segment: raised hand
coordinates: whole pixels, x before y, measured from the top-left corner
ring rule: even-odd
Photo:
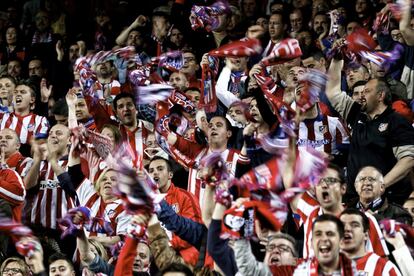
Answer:
[[[61,62],[63,59],[64,55],[64,51],[62,45],[61,40],[58,40],[55,46],[55,48],[57,55],[57,60]]]
[[[69,108],[74,107],[75,107],[75,106],[77,99],[76,90],[74,89],[69,89],[67,93],[65,98],[66,100],[66,102]]]
[[[52,93],[53,86],[51,84],[48,88],[47,84],[47,80],[44,78],[43,77],[40,84],[41,92],[41,101],[44,103],[48,102],[49,99]]]

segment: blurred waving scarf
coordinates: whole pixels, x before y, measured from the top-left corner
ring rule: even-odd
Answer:
[[[234,207],[225,211],[222,222],[222,229],[221,238],[228,238],[230,237],[235,238],[252,238],[257,231],[255,223],[257,219],[260,223],[261,227],[274,231],[279,231],[282,226],[282,224],[274,215],[268,208],[268,206],[262,202],[254,200],[245,202],[239,207]]]
[[[298,83],[303,85],[301,92],[299,101],[296,101],[297,106],[299,107],[302,112],[304,112],[314,105],[318,100],[320,94],[325,92],[326,85],[327,79],[327,75],[320,71],[315,69],[309,69],[302,77]],[[298,84],[297,90],[300,86]]]
[[[164,101],[170,97],[174,90],[174,89],[175,88],[170,85],[166,84],[159,84],[155,83],[157,84],[150,84],[146,86],[137,86],[135,87],[136,99],[137,104],[141,105],[144,104],[150,104],[152,105],[160,101]]]
[[[216,49],[209,52],[209,55],[212,56],[224,58],[225,57],[247,57],[255,55],[259,55],[262,51],[262,49],[260,41],[256,39],[244,39],[235,41],[222,46]]]
[[[161,68],[165,69],[171,72],[178,72],[182,67],[184,62],[183,61],[183,55],[181,51],[171,51],[160,55],[162,56],[152,58],[151,61],[154,64],[158,64],[158,67]]]
[[[274,47],[271,53],[266,57],[262,59],[261,63],[265,66],[269,66],[286,62],[286,61],[294,59],[298,57],[302,56],[302,52],[299,43],[296,39],[288,38],[283,40],[278,44],[278,45]]]
[[[112,145],[110,138],[94,131],[92,131],[86,128],[82,125],[79,126],[71,130],[74,136],[74,141],[80,145],[81,145],[85,143],[92,144],[94,147],[99,156],[104,160],[107,158],[111,151]]]
[[[230,9],[226,3],[219,1],[210,6],[202,6],[194,5],[191,10],[190,19],[191,27],[193,30],[200,29],[204,29],[208,32],[214,31],[218,28],[220,23],[218,16],[225,13]]]
[[[216,111],[218,103],[218,101],[215,90],[215,80],[218,69],[219,61],[217,57],[208,56],[209,65],[203,63],[202,68],[201,91],[201,95],[199,103],[199,108],[204,110],[208,113]]]
[[[412,226],[401,223],[391,219],[384,219],[380,221],[380,226],[382,230],[392,237],[394,237],[397,232],[400,232],[404,238],[404,239],[411,251],[414,251],[414,229]]]

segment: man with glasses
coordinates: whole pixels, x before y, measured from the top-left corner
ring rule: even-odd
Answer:
[[[252,252],[250,241],[245,239],[239,239],[235,241],[233,249],[235,254],[237,264],[239,271],[242,275],[272,275],[272,266],[292,266],[296,265],[298,254],[295,247],[296,243],[295,239],[290,235],[282,233],[276,233],[268,237],[266,245],[266,254],[263,262],[257,261]]]
[[[317,217],[323,214],[330,214],[339,217],[345,208],[342,204],[342,198],[346,191],[346,186],[345,177],[341,168],[340,168],[334,164],[330,163],[315,188],[314,195],[310,192],[304,193],[298,201],[293,201],[291,204],[292,210],[300,216],[300,224],[303,224],[304,228],[304,235],[303,258],[309,258],[314,256],[313,248],[311,244],[312,238],[312,227],[313,223]],[[371,215],[366,213],[370,220],[371,227],[369,239],[367,243],[367,250],[374,252],[382,257],[389,254],[388,250],[384,241],[383,235],[375,218]]]
[[[371,211],[376,219],[379,221],[386,218],[393,219],[406,224],[411,225],[412,223],[412,219],[409,213],[400,206],[388,201],[386,197],[383,196],[385,189],[384,178],[380,171],[374,167],[368,166],[361,169],[356,177],[355,186],[357,192],[359,196],[359,201],[355,204],[352,205],[362,211]]]

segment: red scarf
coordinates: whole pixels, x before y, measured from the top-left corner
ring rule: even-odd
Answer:
[[[342,276],[349,276],[356,275],[357,272],[355,263],[352,262],[352,260],[348,259],[344,254],[340,253],[339,258],[339,264]],[[318,269],[319,263],[316,257],[311,260],[309,275],[312,276],[318,276],[319,274]]]

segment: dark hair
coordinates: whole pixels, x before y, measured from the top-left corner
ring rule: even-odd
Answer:
[[[318,50],[316,50],[312,52],[309,55],[309,57],[313,57],[315,60],[319,61],[323,58],[325,58],[325,56],[322,51]]]
[[[392,104],[392,97],[390,89],[386,81],[382,78],[378,78],[377,81],[376,89],[377,93],[382,92],[384,92],[385,93],[384,98],[384,104],[388,106]]]
[[[223,119],[224,120],[226,125],[226,129],[227,131],[231,131],[232,130],[232,126],[230,122],[226,117],[218,115],[216,115],[212,117],[211,118],[209,122],[214,118],[218,117]]]
[[[341,239],[343,238],[344,234],[344,225],[340,219],[333,215],[329,214],[322,214],[316,218],[312,225],[312,233],[317,222],[318,223],[323,222],[330,221],[335,223],[337,227],[337,230]]]
[[[34,79],[28,78],[30,79],[22,80],[16,83],[16,87],[22,85],[26,86],[30,88],[31,97],[33,97],[35,98],[38,92],[39,92],[36,85],[33,80]]]
[[[123,92],[122,92],[115,96],[115,97],[113,101],[114,112],[115,111],[116,113],[117,108],[117,104],[120,99],[126,98],[130,98],[134,104],[135,105],[136,105],[135,103],[135,99],[134,95],[133,95],[129,93]]]
[[[370,227],[370,225],[368,217],[364,213],[359,210],[355,208],[347,208],[342,212],[340,216],[345,215],[343,214],[352,215],[359,215],[361,218],[364,231],[364,232],[368,232]]]
[[[159,272],[158,276],[159,275],[163,275],[167,273],[168,272],[180,272],[184,273],[184,275],[188,276],[192,276],[193,274],[190,268],[187,266],[183,264],[179,263],[172,263]]]
[[[67,262],[72,270],[74,270],[74,267],[72,262],[70,258],[69,258],[65,255],[61,253],[53,253],[48,259],[48,264],[50,265],[55,262],[59,260],[63,260]]]
[[[152,158],[149,162],[147,166],[146,165],[147,169],[148,169],[151,163],[157,160],[162,160],[166,163],[168,172],[173,172],[172,167],[172,165],[169,160],[168,160],[164,158],[159,156],[156,156]]]
[[[51,111],[53,115],[59,115],[67,117],[68,115],[68,106],[65,99],[61,98],[63,99],[60,99],[56,102],[55,103]]]
[[[196,87],[189,87],[185,89],[184,90],[183,92],[184,94],[188,91],[196,91],[200,93],[201,93],[200,89]]]
[[[270,17],[274,15],[279,15],[281,17],[282,21],[282,23],[283,25],[288,24],[287,16],[283,13],[279,12],[276,12],[272,13],[269,17],[269,21],[270,19]]]
[[[368,82],[364,80],[359,80],[361,81],[357,81],[351,88],[352,94],[354,90],[354,88],[355,88],[359,86],[366,86],[364,85]]]
[[[327,168],[327,169],[331,169],[336,171],[338,173],[339,181],[340,179],[340,184],[346,184],[346,180],[345,175],[343,168],[342,168],[334,163],[333,162],[329,162]]]

